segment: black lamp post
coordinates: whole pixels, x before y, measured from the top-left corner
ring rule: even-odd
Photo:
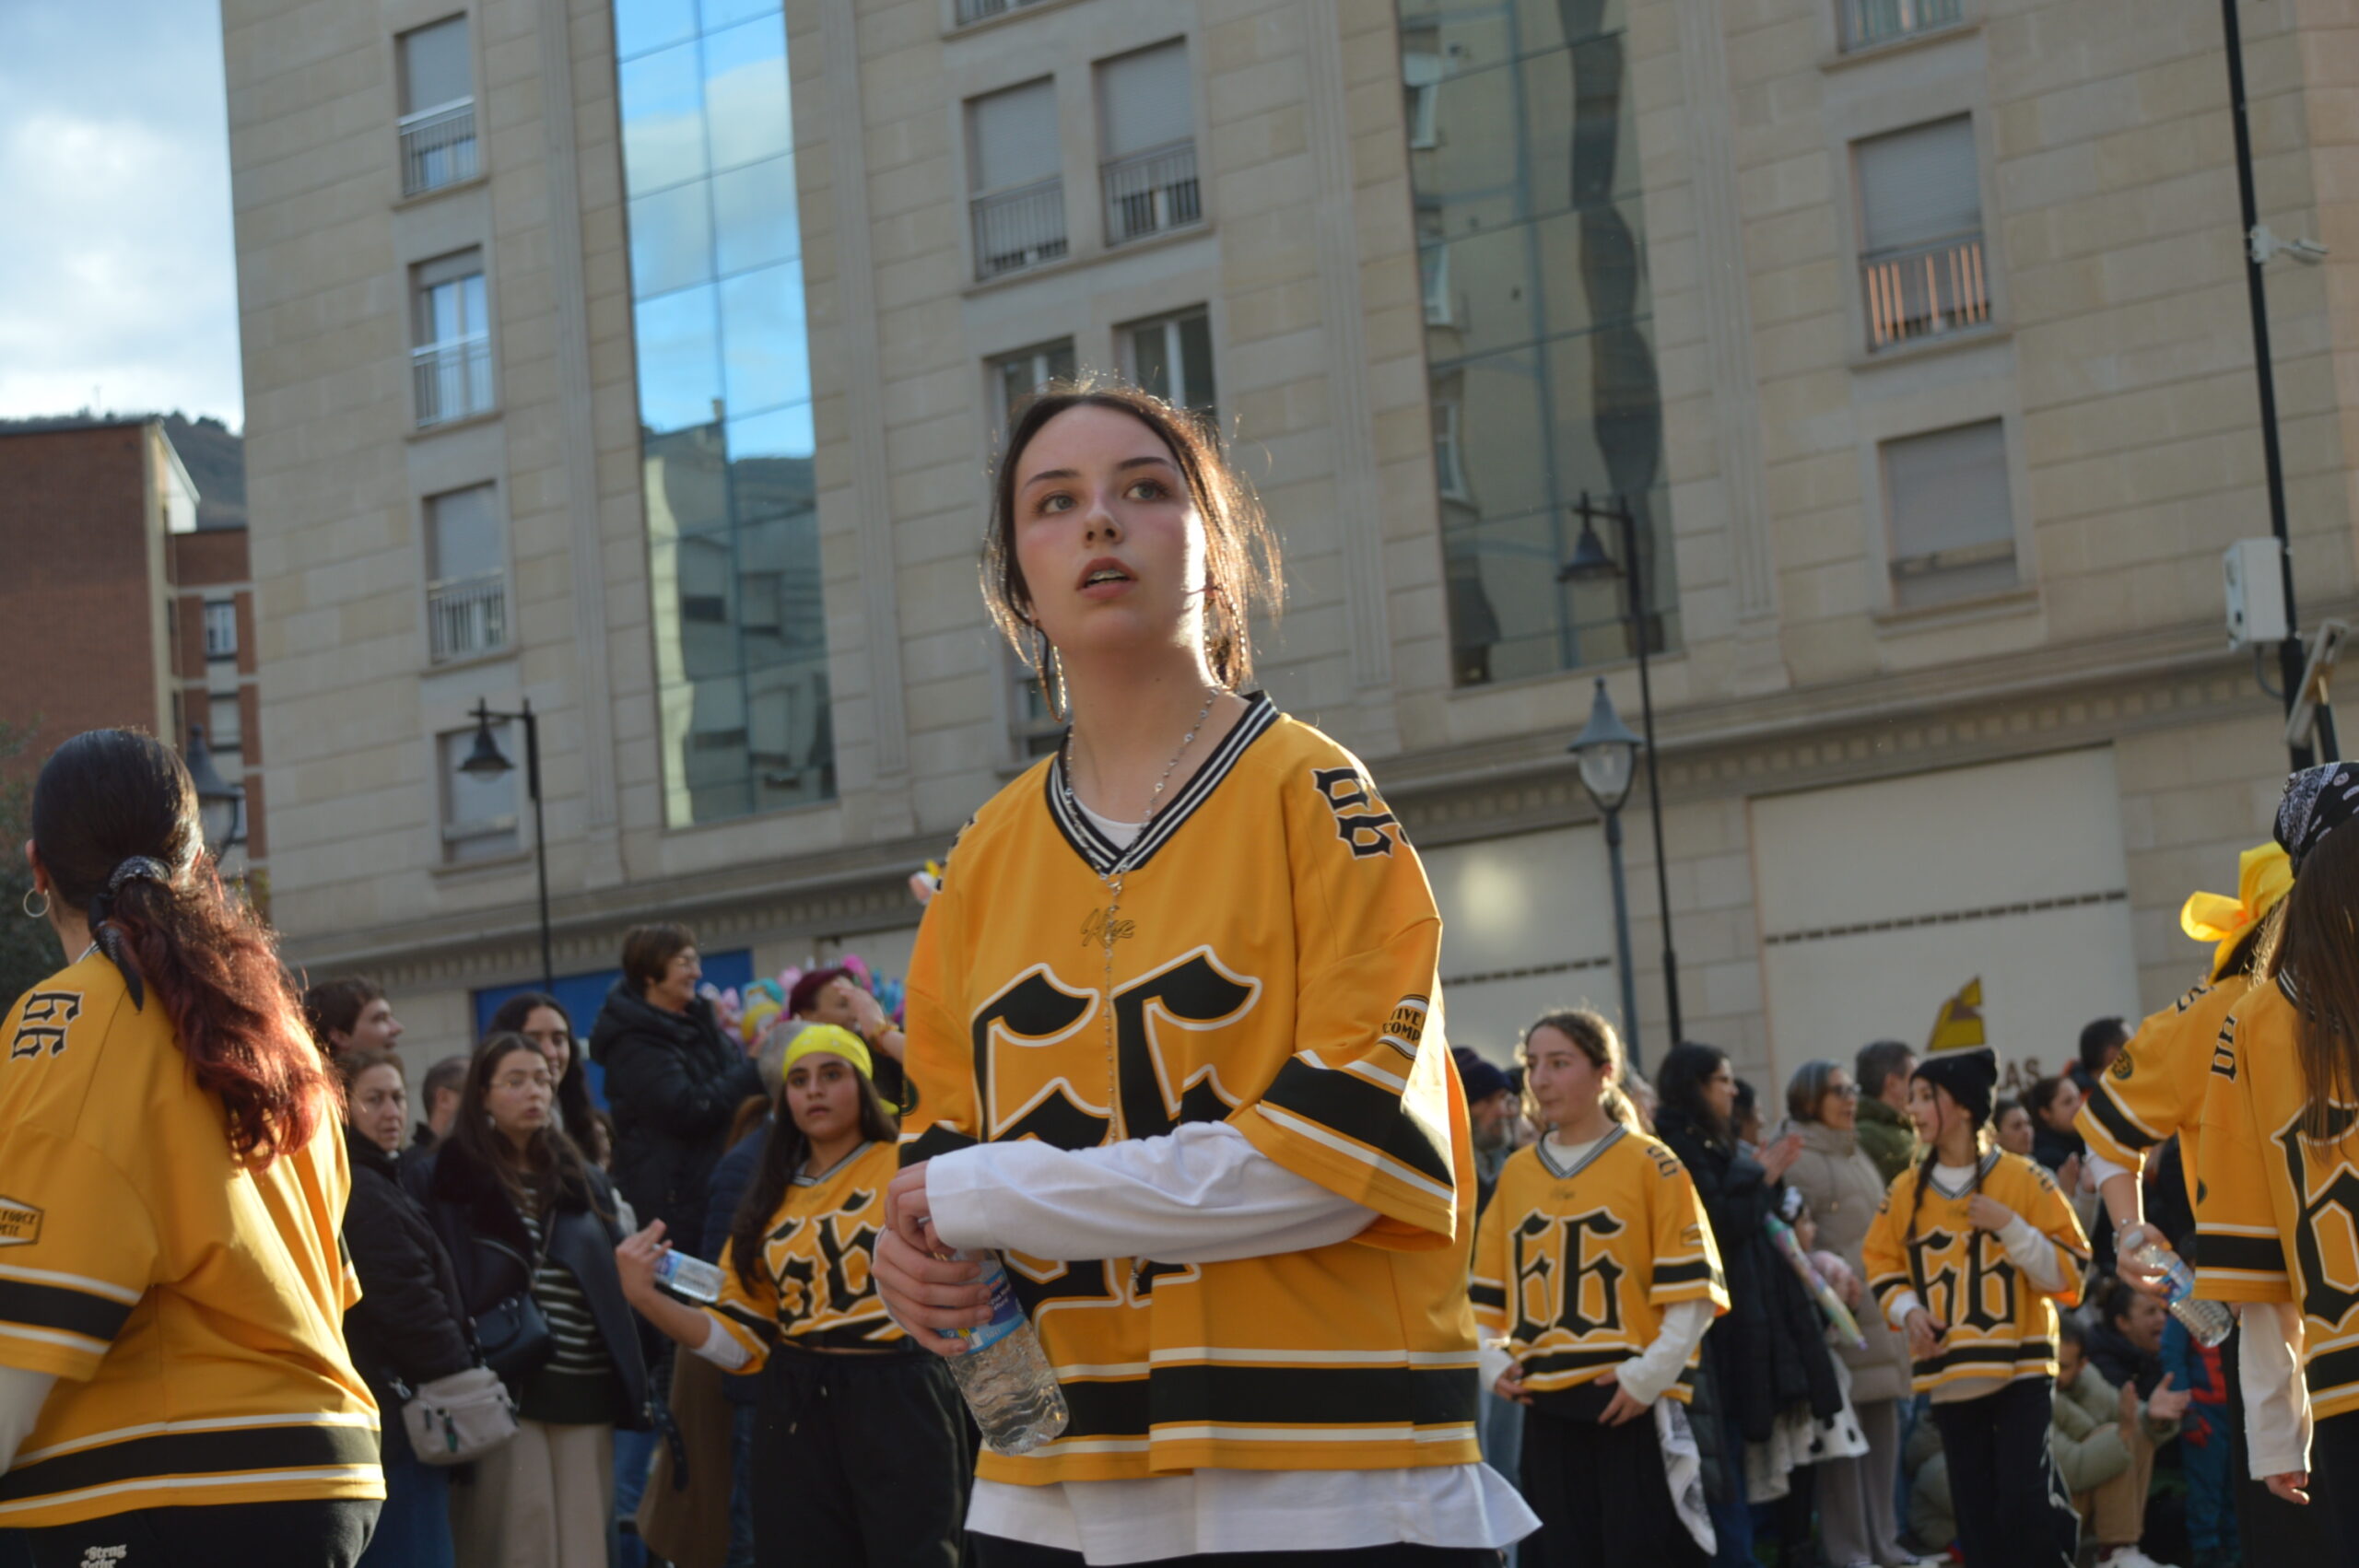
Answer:
[[[217,863],[244,841],[243,787],[225,781],[214,762],[203,725],[192,725],[183,760],[195,788],[204,838]]]
[[[1592,710],[1586,727],[1567,749],[1576,757],[1582,784],[1602,816],[1609,851],[1616,939],[1616,964],[1622,1008],[1622,1030],[1632,1072],[1642,1071],[1623,848],[1623,834],[1619,814],[1634,781],[1636,755],[1643,742],[1620,720],[1607,691],[1604,678],[1597,678]]]
[[[535,827],[535,860],[538,882],[539,926],[544,990],[554,992],[554,976],[537,720],[526,697],[516,713],[490,711],[486,699],[480,698],[473,715],[479,721],[471,754],[460,764],[460,771],[476,778],[489,779],[513,770],[513,764],[501,751],[491,728],[494,721],[518,720],[524,726],[528,793],[533,803]]]
[[[1662,954],[1671,1045],[1676,1047],[1684,1036],[1666,866],[1649,662],[1649,616],[1637,547],[1636,518],[1621,496],[1609,496],[1602,504],[1595,504],[1584,490],[1573,512],[1582,522],[1573,558],[1559,570],[1559,581],[1591,582],[1621,579],[1625,585],[1625,614],[1637,661],[1651,822],[1663,936]],[[1617,523],[1621,554],[1619,563],[1603,546],[1593,525],[1601,519]]]

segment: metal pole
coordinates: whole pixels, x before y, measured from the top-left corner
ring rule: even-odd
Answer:
[[[1648,650],[1647,604],[1637,551],[1635,514],[1625,497],[1616,497],[1615,503],[1621,530],[1634,640],[1637,648],[1651,823],[1662,931],[1662,952],[1670,1047],[1676,1047],[1684,1039],[1677,965],[1673,942],[1671,902],[1669,894]]]
[[[2297,699],[2306,660],[2299,637],[2286,498],[2274,385],[2263,262],[2257,252],[2252,239],[2259,225],[2236,0],[2222,0],[2225,53],[2231,95],[2232,117],[2248,298],[2271,530],[2280,548],[2280,567],[2288,635],[2278,644],[2284,708],[2289,715]],[[2315,756],[2308,745],[2290,747],[2291,766],[2296,770],[2310,766]]]
[[[1639,1040],[1623,845],[1624,837],[1618,805],[1603,812],[1605,839],[1608,847],[1617,947],[1615,955],[1622,1011],[1621,1030],[1625,1043],[1628,1070],[1635,1074],[1644,1072]]]
[[[538,884],[539,926],[544,990],[554,994],[554,973],[540,756],[536,719],[527,698],[522,701],[521,716],[524,725],[527,757],[528,790],[534,807],[535,821],[535,856]]]

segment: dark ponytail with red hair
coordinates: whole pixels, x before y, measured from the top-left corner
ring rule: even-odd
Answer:
[[[86,731],[62,743],[44,765],[33,790],[32,846],[57,901],[87,916],[94,941],[123,974],[135,1006],[145,1006],[150,995],[164,1011],[200,1089],[221,1099],[232,1158],[256,1168],[308,1144],[339,1097],[309,1036],[276,952],[275,936],[251,907],[229,895],[203,847],[195,789],[179,755],[153,736],[123,729]]]

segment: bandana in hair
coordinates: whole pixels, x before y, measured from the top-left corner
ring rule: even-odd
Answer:
[[[2359,813],[2359,765],[2342,762],[2316,766],[2289,776],[2275,823],[2275,839],[2285,849],[2296,877],[2306,858],[2330,832]]]
[[[170,869],[163,862],[147,856],[131,856],[120,863],[110,876],[104,889],[91,899],[88,912],[94,942],[121,973],[135,1010],[144,1009],[144,984],[126,956],[121,930],[111,922],[113,904],[123,886],[132,881],[151,881],[169,887],[171,878]]]

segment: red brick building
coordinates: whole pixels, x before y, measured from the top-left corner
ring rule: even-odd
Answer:
[[[29,776],[64,739],[88,729],[114,726],[147,728],[187,751],[194,727],[203,727],[219,776],[245,790],[241,844],[224,858],[232,872],[258,867],[265,852],[252,636],[252,604],[244,526],[199,527],[200,496],[161,420],[149,418],[0,430],[0,720],[29,740],[0,769]]]

